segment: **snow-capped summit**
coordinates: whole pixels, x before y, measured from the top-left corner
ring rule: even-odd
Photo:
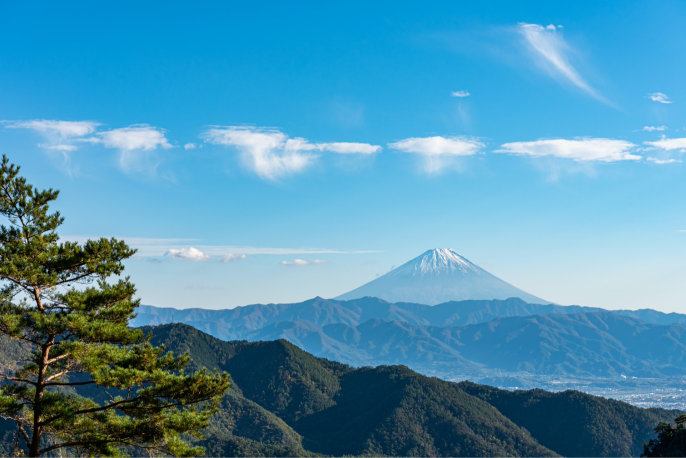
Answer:
[[[468,275],[471,272],[478,272],[479,268],[453,250],[451,249],[434,249],[424,253],[419,257],[394,270],[395,274],[410,274],[413,276],[436,275],[452,275],[458,271],[462,274]]]
[[[445,302],[473,299],[506,299],[512,297],[517,297],[529,303],[548,304],[549,302],[525,292],[494,276],[471,262],[451,249],[434,249],[426,252],[418,257],[382,276],[358,288],[335,298],[342,300],[355,299],[367,296],[376,297],[392,302],[409,302],[433,305]]]

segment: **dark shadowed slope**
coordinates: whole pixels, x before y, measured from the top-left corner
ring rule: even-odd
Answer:
[[[541,390],[521,391],[507,391],[468,382],[458,384],[464,391],[489,403],[514,422],[525,428],[542,444],[565,456],[585,457],[596,456],[639,456],[642,452],[642,442],[655,436],[653,429],[660,421],[670,423],[682,412],[659,409],[641,409],[622,402],[593,396],[576,391],[553,393]]]
[[[285,341],[251,343],[245,342],[223,342],[183,324],[154,328],[154,344],[163,343],[176,352],[189,350],[195,367],[217,368],[231,372],[236,385],[233,395],[243,398],[253,410],[245,417],[233,403],[231,420],[220,423],[226,425],[249,424],[262,410],[257,411],[255,405],[279,418],[266,417],[251,431],[232,426],[225,426],[223,440],[228,445],[218,448],[224,455],[260,453],[273,455],[295,453],[302,444],[307,451],[336,455],[361,453],[412,456],[453,456],[520,455],[537,456],[555,453],[568,456],[636,456],[636,445],[653,437],[652,428],[660,420],[671,421],[679,413],[662,409],[640,409],[621,402],[608,400],[576,392],[550,393],[539,390],[515,393],[469,383],[458,384],[426,377],[400,366],[354,369],[342,364],[314,357]],[[261,443],[259,437],[271,438],[272,444]],[[212,445],[217,432],[205,442]]]
[[[190,350],[195,365],[208,364],[230,372],[242,396],[281,417],[302,437],[304,447],[309,451],[337,456],[348,454],[382,454],[396,456],[542,456],[555,454],[540,445],[527,433],[502,415],[490,405],[463,392],[453,383],[427,378],[402,367],[369,368],[354,370],[347,366],[313,357],[285,341],[252,343],[242,342],[215,342],[195,329],[181,325],[170,325],[154,329],[154,344],[163,343],[175,351]]]

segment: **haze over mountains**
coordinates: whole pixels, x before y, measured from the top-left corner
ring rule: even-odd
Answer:
[[[524,371],[533,374],[615,377],[621,376],[662,377],[686,373],[686,315],[666,314],[652,310],[630,311],[613,311],[575,306],[529,304],[519,299],[451,302],[432,306],[404,303],[392,304],[376,298],[342,301],[316,298],[301,303],[253,305],[228,310],[174,309],[143,306],[133,324],[137,326],[166,324],[173,321],[188,324],[223,340],[245,339],[251,341],[286,339],[317,356],[325,357],[356,366],[386,364],[404,364],[419,370],[438,365],[448,372],[487,375],[489,370]]]
[[[141,306],[135,326],[156,325],[178,322],[188,324],[222,340],[260,341],[286,339],[312,354],[356,366],[403,364],[422,372],[438,371],[476,378],[493,376],[494,371],[552,376],[621,378],[626,377],[668,377],[686,374],[686,315],[662,313],[654,310],[612,311],[597,308],[551,304],[516,288],[487,273],[450,249],[431,250],[384,276],[340,297],[356,296],[366,291],[383,296],[403,299],[397,303],[369,296],[349,300],[317,298],[294,304],[257,304],[226,310],[185,309],[180,310]],[[435,304],[442,297],[465,297],[469,299]],[[410,298],[422,297],[428,304],[409,302]],[[516,297],[493,298],[511,294],[520,295]]]

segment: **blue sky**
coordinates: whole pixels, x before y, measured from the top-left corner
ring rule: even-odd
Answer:
[[[450,247],[500,277],[540,297],[564,304],[686,312],[686,189],[684,162],[686,118],[684,2],[613,2],[377,2],[306,3],[170,2],[3,2],[0,6],[0,147],[35,185],[62,190],[57,206],[67,218],[60,235],[74,240],[102,236],[123,237],[140,251],[126,266],[144,303],[158,306],[221,308],[260,302],[287,302],[343,294],[433,247]]]

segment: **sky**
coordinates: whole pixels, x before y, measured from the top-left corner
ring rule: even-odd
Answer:
[[[124,239],[139,252],[125,264],[143,304],[165,307],[228,308],[255,303],[291,302],[346,293],[432,248],[450,248],[499,277],[535,295],[557,303],[620,309],[648,308],[686,313],[686,104],[685,3],[665,1],[569,2],[115,2],[3,2],[0,12],[0,148],[36,187],[61,190],[54,207],[67,218],[59,233],[63,239],[80,241],[104,236]]]

